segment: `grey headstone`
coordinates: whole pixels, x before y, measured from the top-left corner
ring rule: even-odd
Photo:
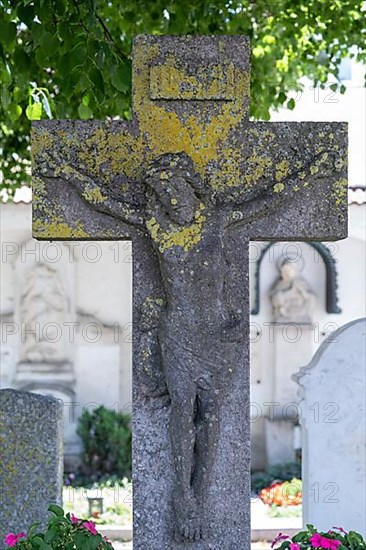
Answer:
[[[51,397],[10,389],[0,390],[0,410],[1,414],[0,435],[1,460],[0,465],[0,507],[1,511],[0,536],[1,545],[7,532],[26,531],[33,522],[40,522],[43,526],[47,521],[48,514],[47,509],[51,503],[61,504],[63,466],[62,431],[63,403]]]
[[[366,412],[365,399],[366,377],[366,319],[359,319],[345,325],[330,335],[322,344],[308,366],[304,367],[293,378],[300,384],[299,394],[301,398],[301,422],[303,433],[303,495],[304,523],[310,523],[323,530],[327,530],[333,526],[341,526],[347,530],[354,530],[366,535],[366,445],[365,441],[366,429]]]

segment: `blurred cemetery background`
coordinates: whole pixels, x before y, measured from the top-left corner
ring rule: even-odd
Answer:
[[[15,202],[1,205],[2,262],[1,267],[1,387],[22,389],[58,397],[64,401],[64,421],[65,507],[82,515],[90,514],[102,523],[125,525],[125,537],[129,538],[131,518],[130,452],[131,374],[131,248],[129,243],[120,242],[72,243],[34,241],[31,236],[31,195],[24,189],[17,193]],[[344,241],[333,243],[251,243],[251,385],[253,494],[257,494],[277,479],[283,481],[301,477],[302,438],[298,415],[298,387],[291,376],[308,363],[323,340],[343,324],[365,316],[365,149],[365,107],[364,68],[347,59],[342,63],[340,78],[347,86],[346,94],[315,88],[306,79],[303,93],[294,96],[296,107],[293,111],[281,110],[272,114],[272,120],[349,121],[349,237]],[[264,524],[264,517],[281,519],[287,527],[301,527],[301,484],[293,496],[292,506],[262,492],[262,499],[253,501],[253,530]],[[83,487],[89,488],[89,500],[84,498]],[[99,501],[101,487],[103,491],[103,503]],[[270,506],[264,509],[266,497]]]

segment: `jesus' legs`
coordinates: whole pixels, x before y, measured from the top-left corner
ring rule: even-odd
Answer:
[[[193,384],[189,384],[184,389],[183,395],[175,389],[171,393],[170,436],[175,467],[176,475],[176,484],[173,497],[176,520],[176,534],[178,539],[198,540],[200,535],[199,512],[191,483],[195,438],[194,412],[195,400],[195,388]]]
[[[212,391],[202,390],[197,399],[196,434],[195,457],[195,464],[193,480],[194,493],[199,504],[202,510],[207,495],[215,457],[219,434],[219,405],[217,395]],[[201,523],[201,536],[205,539],[208,530],[204,520]]]

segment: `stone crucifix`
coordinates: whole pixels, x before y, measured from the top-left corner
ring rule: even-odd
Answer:
[[[140,36],[135,39],[133,57],[133,121],[52,121],[36,123],[33,130],[34,182],[34,237],[46,240],[133,240],[133,300],[134,400],[133,411],[134,549],[139,550],[191,549],[196,550],[248,550],[250,546],[250,434],[248,262],[249,240],[332,240],[347,237],[346,206],[347,125],[340,123],[265,123],[248,121],[250,48],[246,37],[230,36],[214,37]]]

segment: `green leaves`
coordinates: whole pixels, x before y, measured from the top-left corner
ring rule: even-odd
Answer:
[[[40,120],[42,117],[42,104],[40,103],[31,103],[33,104],[29,104],[26,110],[26,115],[29,120]]]
[[[35,16],[35,10],[33,5],[28,3],[29,4],[25,4],[21,2],[18,6],[17,11],[17,15],[20,21],[21,21],[26,25],[29,27],[33,21],[33,20]]]
[[[98,68],[97,67],[93,67],[90,71],[88,76],[91,83],[96,88],[94,89],[98,90],[102,95],[104,99],[105,89],[104,80],[102,74]]]
[[[62,517],[64,516],[64,512],[62,508],[59,506],[55,504],[51,504],[48,508],[48,512],[49,511],[52,513],[57,517]]]
[[[30,58],[28,54],[24,51],[20,49],[17,49],[14,53],[14,65],[18,71],[19,71],[28,75],[30,70]]]
[[[81,103],[78,108],[78,113],[80,118],[83,119],[88,119],[92,118],[93,114],[93,112],[88,106],[83,103]]]
[[[112,85],[119,91],[124,93],[128,91],[131,85],[131,68],[130,64],[124,63],[119,64],[121,65],[116,66],[113,72],[111,80]]]
[[[8,110],[10,119],[14,122],[21,116],[22,112],[22,107],[19,105],[13,103],[9,105]]]
[[[15,23],[14,22],[6,21],[0,21],[0,35],[2,44],[8,45],[15,40],[17,32],[17,28]]]
[[[357,45],[357,59],[364,62],[366,58],[366,46],[364,41],[362,0],[347,0],[343,2],[308,0],[283,2],[223,0],[188,0],[184,2],[156,0],[153,4],[147,0],[139,0],[138,5],[132,0],[117,3],[86,0],[71,3],[66,0],[17,0],[17,2],[0,2],[0,168],[3,177],[1,185],[11,192],[22,182],[29,183],[29,121],[41,118],[100,118],[119,116],[130,118],[131,64],[130,57],[133,36],[140,33],[163,34],[246,34],[251,38],[252,53],[251,117],[268,120],[270,109],[285,105],[290,109],[296,108],[295,101],[291,97],[291,90],[297,90],[300,78],[305,75],[325,86],[330,73],[337,77],[337,67],[352,45]],[[36,88],[45,92],[34,95],[31,82],[36,82]],[[18,158],[15,163],[13,156],[15,152]],[[344,85],[338,89],[343,93]]]
[[[39,120],[45,117],[52,118],[52,114],[51,107],[52,100],[48,91],[46,88],[41,88],[37,87],[35,83],[31,83],[31,88],[29,91],[29,103],[26,109],[26,115],[29,120]]]

